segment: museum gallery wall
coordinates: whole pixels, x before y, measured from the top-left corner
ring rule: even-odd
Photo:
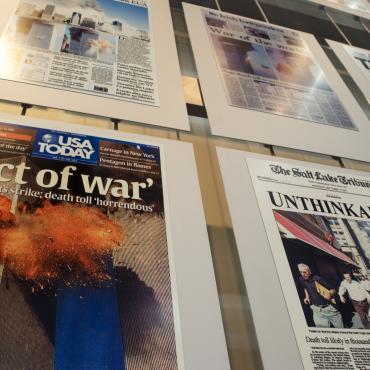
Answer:
[[[211,370],[272,369],[363,369],[370,363],[370,233],[369,174],[313,162],[369,167],[369,50],[329,40],[322,46],[313,34],[269,23],[260,2],[253,2],[266,22],[222,11],[218,1],[205,4],[216,9],[164,0],[4,0],[0,17],[0,108],[16,107],[22,115],[0,115],[0,369],[34,369]],[[332,10],[366,28],[370,13],[368,0],[310,0],[307,8],[319,5],[340,35],[344,33],[330,16]],[[185,104],[180,66],[193,64],[193,90],[205,105]],[[336,56],[364,96],[355,92]],[[276,157],[281,154],[286,157],[301,158],[304,162]],[[54,117],[57,111],[63,120],[39,118]]]

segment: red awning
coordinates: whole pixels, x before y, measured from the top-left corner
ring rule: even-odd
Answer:
[[[274,215],[277,222],[281,225],[298,239],[318,249],[347,263],[352,265],[357,266],[355,262],[345,254],[311,233],[290,220],[274,210]]]

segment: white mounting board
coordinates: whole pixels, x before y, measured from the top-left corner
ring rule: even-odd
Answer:
[[[350,178],[370,182],[369,174],[357,171],[251,153],[218,147],[217,152],[229,207],[244,279],[249,299],[264,368],[269,369],[299,370],[316,368],[310,356],[315,348],[326,351],[326,343],[307,343],[307,335],[337,335],[342,338],[368,339],[368,330],[347,328],[327,328],[320,334],[321,327],[308,326],[305,319],[292,275],[292,271],[272,211],[279,209],[269,203],[266,189],[280,191],[284,186],[288,193],[304,195],[309,194],[317,195],[321,199],[329,199],[343,196],[344,202],[353,203],[358,206],[362,200],[365,209],[368,201],[368,187],[345,182]],[[271,166],[300,170],[309,169],[324,176],[324,180],[310,180],[312,177],[286,177],[280,172],[280,178],[271,170]],[[338,174],[344,178],[343,182],[336,186],[330,180],[330,174],[334,179]],[[351,346],[348,340],[342,349],[348,353]],[[322,215],[324,213],[307,211],[302,213]],[[367,348],[365,341],[362,348]],[[329,217],[334,215],[324,214]]]
[[[366,54],[367,56],[367,60],[370,60],[370,51],[365,49],[358,48],[353,46],[347,45],[334,41],[330,40],[326,40],[331,48],[335,53],[341,62],[347,70],[364,95],[370,105],[370,69],[366,70],[365,67],[360,68],[356,63],[356,62],[353,58],[349,53],[350,52]]]
[[[324,72],[329,85],[339,98],[357,127],[358,131],[346,129],[284,116],[236,107],[229,105],[213,49],[209,39],[202,15],[202,7],[183,3],[190,38],[194,53],[205,103],[207,110],[212,133],[216,135],[286,147],[365,161],[370,161],[370,152],[368,148],[368,138],[370,134],[370,124],[365,114],[342,80],[313,35],[297,31],[308,46],[316,62]],[[264,22],[252,21],[264,24]]]
[[[159,101],[159,106],[153,106],[105,97],[96,96],[76,91],[69,91],[58,88],[34,85],[29,83],[0,79],[0,99],[74,111],[89,114],[165,127],[190,131],[181,77],[169,4],[167,0],[151,0],[150,15],[151,32],[153,39],[155,73],[157,81]],[[0,18],[0,36],[4,33],[12,16],[16,10],[18,2],[13,0],[3,0]]]
[[[163,148],[162,171],[162,177],[167,230],[175,328],[178,365],[180,370],[202,370],[210,368],[216,370],[230,370],[229,362],[211,254],[203,209],[193,148],[191,144],[146,136],[122,133],[124,132],[70,124],[60,122],[8,115],[0,115],[0,122],[34,127],[45,128],[94,136],[116,140],[129,141],[157,146]],[[179,170],[179,163],[186,163],[187,165]]]
[[[217,147],[217,152],[233,226],[244,279],[250,303],[264,369],[304,370],[287,309],[270,249],[270,246],[262,219],[245,158],[247,153],[236,150]]]

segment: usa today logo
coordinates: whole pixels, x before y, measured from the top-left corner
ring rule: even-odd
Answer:
[[[34,154],[46,157],[70,159],[88,161],[94,161],[96,152],[92,138],[61,133],[39,132],[38,134],[38,138]]]
[[[50,134],[45,134],[44,136],[43,134],[42,140],[46,143],[51,144],[55,138],[56,137]]]

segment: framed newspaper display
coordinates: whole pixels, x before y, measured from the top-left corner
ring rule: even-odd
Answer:
[[[339,43],[331,40],[327,40],[329,45],[351,76],[360,89],[363,94],[370,105],[370,51],[365,49]]]
[[[364,369],[369,363],[370,326],[369,316],[370,300],[370,174],[343,169],[218,148],[218,156],[231,215],[244,277],[265,368],[304,369]]]
[[[194,53],[212,133],[218,135],[253,141],[362,160],[370,160],[370,154],[366,148],[365,137],[370,131],[370,126],[367,118],[313,36],[308,34],[227,13],[184,3],[185,16]],[[346,147],[337,144],[346,141]]]
[[[309,0],[307,1],[331,8],[363,18],[370,19],[370,6],[368,0]]]
[[[205,222],[203,215],[192,146],[188,144],[48,121],[23,119],[2,116],[0,126],[0,209],[1,237],[0,330],[3,338],[0,345],[0,358],[3,368],[93,369],[204,369],[205,362],[220,370],[229,369],[227,353]],[[179,174],[178,165],[184,161],[188,164]]]
[[[167,0],[134,0],[3,0],[0,18],[0,47],[2,58],[0,65],[0,99],[10,100],[126,120],[133,121],[179,129],[189,130],[186,108],[169,6]]]

